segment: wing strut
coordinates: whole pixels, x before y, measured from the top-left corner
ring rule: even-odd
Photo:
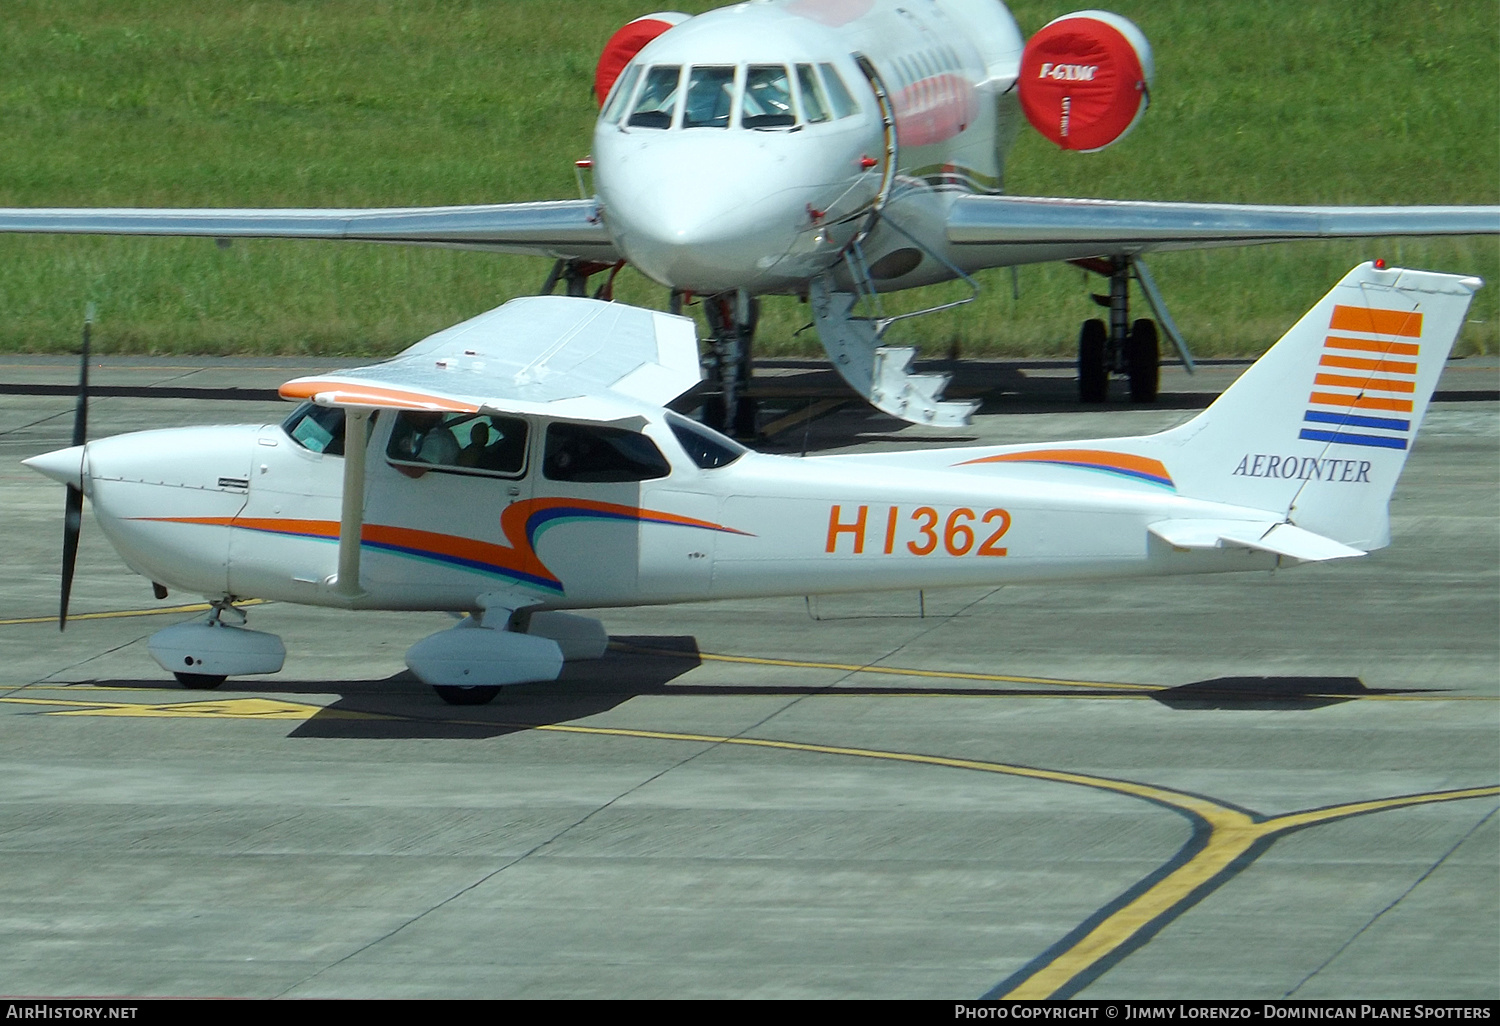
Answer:
[[[364,508],[366,451],[371,413],[370,409],[347,407],[345,411],[344,469],[336,591],[351,599],[364,594],[360,582],[360,555]]]

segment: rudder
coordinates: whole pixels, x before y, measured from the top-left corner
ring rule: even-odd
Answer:
[[[1388,503],[1474,293],[1483,283],[1474,277],[1364,265],[1356,267],[1199,417],[1154,439],[1173,451],[1170,463],[1181,495],[1272,511],[1308,531],[1366,550],[1389,543]]]

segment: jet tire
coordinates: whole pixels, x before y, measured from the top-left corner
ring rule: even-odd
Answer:
[[[1108,372],[1106,361],[1107,330],[1103,319],[1094,318],[1083,322],[1079,338],[1078,373],[1079,399],[1081,403],[1092,404],[1105,403],[1108,390]]]
[[[475,706],[488,704],[496,697],[501,689],[497,686],[468,686],[434,685],[433,689],[441,700],[450,705],[461,706]]]
[[[1160,351],[1157,327],[1154,321],[1145,318],[1134,321],[1126,342],[1126,361],[1131,400],[1137,403],[1153,403],[1157,401],[1159,391]]]

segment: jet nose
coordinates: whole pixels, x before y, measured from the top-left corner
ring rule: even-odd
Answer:
[[[85,486],[85,466],[86,446],[78,445],[42,454],[23,460],[22,464],[58,482],[83,490]]]

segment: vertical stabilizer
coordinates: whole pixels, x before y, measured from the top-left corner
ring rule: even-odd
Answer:
[[[1180,494],[1272,511],[1304,529],[1365,550],[1389,544],[1388,502],[1475,290],[1483,284],[1478,278],[1365,265],[1356,267],[1205,412],[1185,425],[1152,439],[1152,451],[1168,459]]]

